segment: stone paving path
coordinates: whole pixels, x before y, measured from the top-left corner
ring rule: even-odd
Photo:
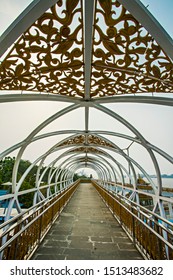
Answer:
[[[46,236],[40,246],[35,253],[32,258],[38,260],[61,260],[65,259],[70,260],[137,260],[143,259],[123,230],[121,228],[111,213],[97,193],[94,187],[90,184],[82,183],[78,188],[72,198]]]

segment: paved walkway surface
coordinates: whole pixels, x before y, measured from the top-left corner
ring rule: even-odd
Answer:
[[[46,236],[40,246],[35,253],[32,258],[38,260],[62,260],[64,259],[71,260],[138,260],[143,258],[141,256],[125,233],[121,228],[109,210],[105,205],[95,189],[91,184],[82,183],[78,188],[72,198]]]

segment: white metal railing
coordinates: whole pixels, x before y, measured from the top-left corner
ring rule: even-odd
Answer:
[[[39,245],[39,244],[60,213],[71,197],[76,189],[80,181],[79,180],[65,188],[61,191],[42,201],[7,221],[0,225],[1,234],[0,237],[0,242],[1,246],[0,249],[0,253],[1,259],[29,259],[30,257]]]
[[[93,180],[92,182],[103,199],[113,214],[129,236],[133,241],[135,245],[143,255],[147,259],[173,259],[173,223],[153,212],[133,201],[120,194],[115,193],[109,190],[102,186],[97,182]]]

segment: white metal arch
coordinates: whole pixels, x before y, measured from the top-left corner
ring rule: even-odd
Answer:
[[[33,101],[61,101],[73,104],[53,115],[41,124],[29,134],[27,138],[12,147],[1,153],[2,157],[19,148],[19,151],[14,165],[12,181],[13,187],[13,194],[8,196],[11,200],[9,209],[16,200],[18,209],[21,212],[19,203],[17,198],[19,194],[20,187],[26,175],[30,172],[31,168],[39,162],[39,166],[36,181],[36,186],[38,193],[41,179],[45,173],[40,174],[40,169],[45,158],[52,153],[64,148],[57,146],[62,144],[64,140],[72,139],[73,135],[64,139],[53,146],[34,161],[17,183],[17,174],[20,161],[25,150],[31,143],[37,140],[55,135],[66,134],[68,133],[78,135],[93,135],[97,136],[111,144],[113,148],[97,146],[97,149],[103,152],[103,156],[93,156],[87,157],[88,162],[87,164],[96,169],[103,181],[112,178],[116,179],[114,168],[114,163],[119,168],[123,185],[123,171],[130,177],[130,173],[117,161],[108,152],[116,152],[126,159],[130,166],[134,177],[134,190],[136,190],[136,175],[135,166],[145,174],[155,191],[155,208],[159,205],[161,215],[164,215],[163,206],[161,198],[162,194],[162,185],[161,174],[158,162],[153,152],[155,151],[173,164],[173,157],[167,154],[147,141],[140,132],[133,127],[130,123],[114,112],[108,109],[101,104],[122,102],[153,104],[169,106],[173,106],[173,99],[169,98],[153,96],[122,96],[102,97],[98,97],[94,99],[90,97],[90,89],[92,61],[92,42],[93,30],[94,12],[96,1],[90,0],[84,1],[85,6],[84,13],[86,25],[85,23],[84,62],[84,85],[85,91],[84,98],[72,97],[49,94],[48,95],[31,93],[17,94],[12,94],[8,93],[0,95],[0,102]],[[57,0],[45,1],[47,0],[34,0],[28,7],[13,23],[4,33],[0,39],[0,56],[14,43],[19,36],[49,8],[57,2]],[[173,41],[156,20],[142,4],[139,0],[130,1],[124,0],[118,0],[149,32],[162,48],[162,49],[173,61]],[[158,185],[158,192],[146,171],[133,159],[127,155],[114,143],[106,138],[111,135],[129,140],[142,145],[149,154],[157,175]],[[42,135],[36,135],[46,126],[61,116],[81,107],[85,108],[85,126],[84,131],[71,130],[62,132],[58,132],[46,133]],[[117,120],[134,133],[135,137],[120,134],[117,132],[89,131],[89,110],[91,107],[101,111],[106,115],[108,115]],[[65,170],[61,172],[61,176],[71,180],[70,176],[77,170],[78,166],[83,165],[86,158],[84,153],[84,156],[79,157],[79,153],[75,153],[74,164],[71,160],[74,147],[71,145],[66,145],[70,149],[54,160],[47,166],[52,168],[49,174],[49,183],[51,183],[52,174],[56,171],[52,171],[55,164],[61,159],[67,157],[60,166],[71,166],[72,171]],[[111,159],[110,168],[107,168],[107,163]],[[89,146],[96,148],[96,145]],[[157,77],[152,78],[157,80]],[[106,137],[101,136],[106,134]]]

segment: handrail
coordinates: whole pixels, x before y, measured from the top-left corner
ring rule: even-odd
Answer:
[[[55,221],[58,216],[73,194],[81,180],[77,180],[75,183],[71,184],[60,193],[60,191],[56,196],[52,196],[52,198],[47,199],[36,205],[28,209],[23,215],[21,214],[16,217],[14,217],[13,221],[13,225],[8,228],[7,229],[8,223],[11,224],[12,219],[4,223],[1,227],[3,226],[5,230],[1,235],[1,242],[2,246],[0,247],[1,259],[28,259],[33,253],[49,229]],[[27,236],[28,234],[33,237],[29,239],[30,244],[27,244]],[[19,251],[15,244],[18,238],[20,238],[17,246],[21,247]],[[35,212],[31,212],[31,208],[33,210],[35,207]],[[26,238],[25,242],[19,241]],[[13,231],[13,235],[11,237],[10,235]],[[23,252],[22,257],[20,252],[24,251]],[[30,211],[28,215],[25,214]],[[33,228],[36,226],[36,229]]]
[[[136,206],[136,207],[140,207],[141,210],[142,208],[144,212],[148,212],[151,216],[154,216],[166,223],[167,223],[171,226],[173,226],[173,224],[163,217],[158,215],[159,214],[155,213],[152,211],[141,205],[140,205],[137,203],[129,199],[129,198],[122,195],[118,193],[118,194],[114,192],[111,190],[105,189],[110,193],[112,193],[115,197],[115,195],[122,198],[124,200],[128,201],[128,202],[131,206],[132,204]],[[153,197],[156,195],[146,192],[148,193],[144,192],[143,192],[137,189],[134,190],[134,189],[126,187],[127,186],[117,185],[120,186],[123,188],[139,193],[149,196]],[[166,198],[162,196],[160,196],[160,199],[164,200],[162,201],[167,201],[173,203],[173,199],[171,198]],[[95,182],[97,182],[100,180],[95,180]],[[98,185],[102,187],[104,187],[99,184]],[[116,184],[117,183],[113,184],[116,185]]]
[[[92,182],[103,199],[115,217],[124,229],[132,241],[133,240],[134,244],[137,248],[143,255],[147,259],[173,259],[173,224],[156,214],[155,215],[156,221],[153,217],[152,220],[148,214],[146,213],[148,210],[142,206],[136,203],[131,201],[127,203],[124,197],[118,194],[115,194],[106,189],[97,182],[93,180]],[[164,225],[160,224],[157,220],[164,220]],[[168,229],[165,225],[166,224],[172,227],[172,230]],[[154,240],[155,244],[151,244],[151,240]],[[149,211],[153,216],[153,212]],[[153,248],[154,245],[157,248]]]
[[[53,194],[48,197],[47,197],[41,201],[27,209],[22,211],[22,212],[16,215],[9,220],[5,221],[4,223],[0,225],[0,229],[4,228],[6,226],[11,223],[15,223],[13,222],[18,219],[22,216],[23,216],[37,207],[37,210],[39,206],[41,207],[43,205],[48,201],[58,195],[64,192],[67,188],[63,188],[65,189],[60,190],[56,193]],[[70,186],[74,185],[74,183],[74,182],[72,183],[67,187],[70,188]],[[79,181],[78,179],[75,183],[79,183]],[[32,188],[31,190],[33,190]]]

